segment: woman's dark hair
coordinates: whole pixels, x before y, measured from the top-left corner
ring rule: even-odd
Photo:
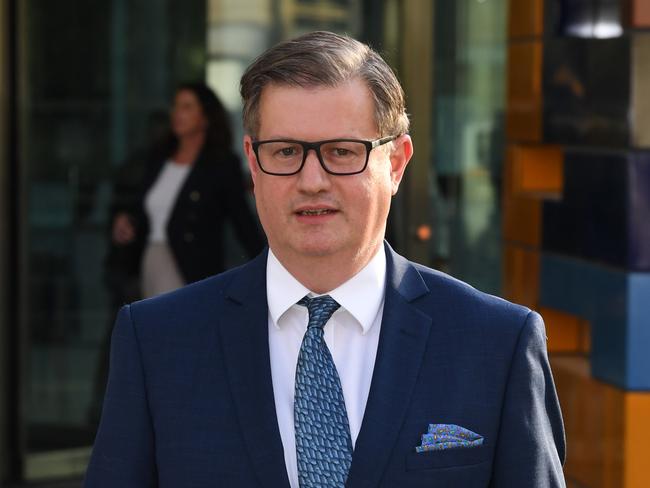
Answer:
[[[175,91],[175,95],[182,91],[189,91],[195,95],[208,121],[208,127],[206,132],[205,149],[215,152],[219,152],[230,151],[232,144],[232,132],[228,113],[221,102],[212,89],[202,82],[187,82],[179,85]],[[163,149],[164,157],[168,157],[178,148],[178,138],[170,131]]]

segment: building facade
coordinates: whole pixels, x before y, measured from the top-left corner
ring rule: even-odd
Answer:
[[[163,124],[176,85],[186,80],[204,80],[214,88],[231,114],[237,140],[242,136],[238,80],[251,59],[276,42],[310,30],[325,29],[349,34],[375,46],[394,67],[406,91],[416,153],[391,212],[388,239],[402,254],[456,276],[479,288],[540,310],[546,321],[551,357],[567,428],[567,479],[573,487],[650,487],[650,476],[644,465],[650,433],[650,297],[650,90],[650,8],[645,0],[182,0],[58,0],[0,0],[0,484],[71,481],[73,487],[85,470],[97,422],[97,362],[115,313],[106,289],[104,263],[108,242],[109,208],[116,175]],[[229,263],[241,262],[241,252],[231,238]]]

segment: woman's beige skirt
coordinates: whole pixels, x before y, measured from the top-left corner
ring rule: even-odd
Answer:
[[[144,253],[142,271],[142,279],[141,283],[143,298],[149,298],[181,287],[186,284],[183,279],[179,271],[174,257],[169,246],[165,243],[149,243],[146,248]]]

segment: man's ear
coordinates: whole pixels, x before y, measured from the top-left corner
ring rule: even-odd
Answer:
[[[246,134],[243,138],[243,145],[244,153],[246,157],[250,173],[253,179],[253,181],[255,184],[259,169],[254,151],[252,145],[252,137]]]
[[[391,170],[392,194],[394,195],[398,192],[399,185],[402,180],[406,167],[410,160],[414,152],[412,141],[408,134],[404,134],[392,142],[393,148],[390,154]]]

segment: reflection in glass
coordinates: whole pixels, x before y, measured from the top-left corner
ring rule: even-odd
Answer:
[[[124,0],[44,2],[20,1],[20,17],[28,19],[18,31],[22,98],[19,107],[20,150],[19,154],[21,219],[20,276],[22,303],[19,312],[20,328],[25,337],[21,382],[23,423],[20,427],[25,450],[22,454],[25,479],[36,479],[82,475],[95,433],[98,412],[95,403],[95,373],[97,358],[114,318],[114,310],[105,289],[103,264],[107,241],[107,225],[114,173],[129,152],[144,140],[151,114],[164,109],[178,77],[203,77],[203,67],[192,69],[196,51],[205,49],[203,9],[172,0],[144,0],[133,5]]]
[[[501,174],[504,149],[503,115],[505,99],[506,31],[507,2],[503,0],[480,2],[473,0],[461,0],[454,2],[436,2],[435,21],[435,39],[434,160],[435,187],[432,198],[435,215],[435,228],[433,234],[435,242],[434,265],[482,289],[496,293],[500,293],[501,245],[501,212],[500,208]]]
[[[548,3],[546,7],[550,13],[551,19],[557,33],[562,36],[585,38],[596,38],[603,39],[619,37],[623,34],[621,4],[620,0],[556,0]]]

